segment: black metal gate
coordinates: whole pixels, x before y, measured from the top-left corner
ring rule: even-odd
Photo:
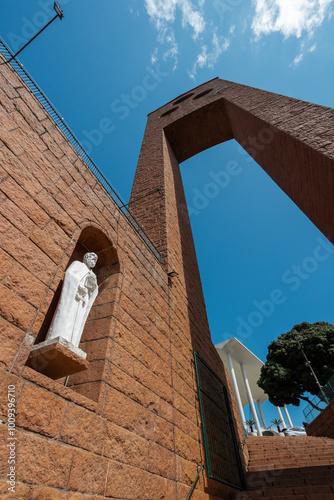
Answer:
[[[221,380],[205,361],[194,351],[197,381],[199,396],[202,427],[207,467],[208,477],[239,489],[245,489],[245,482],[236,437],[227,391],[225,386]]]

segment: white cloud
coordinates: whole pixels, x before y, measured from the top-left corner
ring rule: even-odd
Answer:
[[[182,26],[185,27],[188,25],[193,29],[195,38],[202,33],[205,27],[205,22],[203,16],[200,11],[195,8],[191,0],[145,0],[146,8],[147,12],[151,19],[155,24],[158,30],[162,29],[168,23],[173,23],[175,20],[175,16],[177,8],[181,9],[182,19]],[[202,1],[199,5],[203,5]]]
[[[129,7],[129,11],[131,15],[135,18],[139,17],[139,12],[138,8],[137,10],[134,10],[130,5]]]
[[[161,44],[166,44],[167,48],[163,55],[164,59],[170,58],[174,59],[174,69],[176,69],[177,65],[179,51],[172,25],[175,21],[177,10],[181,13],[182,28],[186,28],[190,27],[192,30],[192,36],[195,41],[203,32],[206,24],[202,13],[193,4],[192,0],[145,0],[146,9],[151,21],[158,31],[158,39]],[[204,4],[204,0],[199,0],[199,8]]]
[[[177,58],[179,51],[177,43],[175,37],[174,32],[172,28],[165,28],[163,31],[163,35],[158,37],[160,42],[161,40],[161,43],[166,42],[168,49],[164,52],[163,57],[164,61],[165,60],[170,57],[174,60],[173,72],[177,67],[178,60]]]
[[[310,35],[321,25],[325,18],[328,8],[334,0],[253,0],[255,7],[255,16],[252,23],[252,29],[257,40],[263,35],[267,35],[273,32],[281,32],[285,38],[292,36],[300,38],[304,30]]]
[[[304,53],[302,53],[297,56],[295,58],[293,62],[293,65],[296,66],[301,62],[304,57]]]
[[[145,0],[145,4],[146,10],[151,22],[158,31],[158,40],[165,51],[162,55],[163,59],[171,58],[174,59],[174,69],[176,69],[178,62],[178,57],[180,53],[174,30],[174,23],[180,19],[182,27],[192,39],[192,43],[200,44],[200,51],[193,65],[192,70],[187,73],[194,79],[198,68],[213,68],[222,52],[228,50],[230,43],[229,39],[217,34],[218,28],[213,20],[209,23],[210,29],[207,29],[207,24],[204,18],[203,7],[206,0]],[[158,51],[156,50],[153,54],[152,58],[156,63]],[[228,35],[233,35],[235,26],[231,26]],[[184,36],[182,42],[182,47],[186,42]]]
[[[157,46],[151,56],[151,65],[157,64],[156,63],[158,59],[157,55],[158,53],[158,49]]]
[[[289,65],[292,66],[296,66],[302,61],[304,57],[307,53],[311,53],[315,51],[317,46],[316,44],[312,45],[310,48],[306,49],[305,47],[305,43],[302,43],[301,46],[301,50],[299,55],[295,57],[295,58],[292,64]]]
[[[230,40],[226,38],[219,37],[215,31],[213,34],[211,51],[208,51],[207,45],[204,45],[201,47],[201,51],[196,60],[191,71],[188,72],[190,77],[194,80],[197,73],[197,69],[205,67],[212,68],[216,63],[218,59],[222,52],[228,50],[230,44]]]

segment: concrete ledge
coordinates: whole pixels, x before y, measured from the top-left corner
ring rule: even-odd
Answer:
[[[27,362],[27,366],[53,379],[57,379],[88,369],[89,363],[86,359],[87,354],[60,336],[56,338],[48,340],[39,344],[35,345],[32,349]]]

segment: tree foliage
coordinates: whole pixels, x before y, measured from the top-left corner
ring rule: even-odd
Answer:
[[[296,341],[304,339],[301,343],[306,354],[321,385],[325,384],[333,374],[334,368],[334,325],[324,322],[319,322],[311,324],[304,322],[294,326],[292,330],[281,335],[277,340],[272,342],[268,347],[267,361],[262,368],[258,384],[269,397],[269,401],[276,406],[281,406],[285,404],[300,405],[300,399],[306,400],[313,405],[309,398],[305,395],[305,391],[314,395],[319,394],[319,388],[309,369],[305,364],[305,359]]]

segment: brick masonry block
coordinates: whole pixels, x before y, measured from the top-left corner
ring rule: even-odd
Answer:
[[[119,392],[108,386],[106,390],[106,394],[105,403],[103,410],[103,414],[107,419],[116,424],[130,431],[134,431],[136,423],[137,415],[137,404],[129,398],[123,394]]]
[[[0,380],[0,420],[4,422],[8,420],[8,386],[15,386],[15,399],[19,396],[23,386],[23,382],[20,378],[13,374],[9,373],[2,368],[0,368],[0,375],[1,373]]]
[[[10,222],[20,231],[24,234],[28,236],[34,229],[35,225],[25,214],[22,210],[18,207],[9,199],[5,199],[0,205],[0,211],[3,216]]]
[[[0,364],[8,368],[12,365],[18,350],[25,336],[24,331],[20,328],[10,323],[6,320],[0,317],[0,327],[1,343],[0,360]]]
[[[91,321],[89,318],[85,327],[81,341],[85,341],[105,338],[110,336],[113,331],[115,324],[115,319],[107,317],[109,318],[104,318],[97,320]]]
[[[31,500],[65,500],[68,498],[66,492],[52,488],[44,487],[32,486],[30,489],[30,496]]]
[[[198,467],[194,462],[188,461],[178,456],[177,459],[177,480],[182,483],[190,485],[192,485],[193,482],[197,475],[198,469]]]
[[[96,415],[86,409],[77,406],[71,403],[67,407],[64,415],[60,435],[61,440],[72,445],[92,451],[98,454],[102,454],[106,431],[106,423],[101,416]]]
[[[19,439],[18,448],[17,472],[19,481],[41,485],[50,486],[57,488],[65,488],[69,478],[74,451],[70,448],[50,440],[40,438],[26,434],[22,434]]]
[[[334,401],[331,401],[330,403],[306,428],[308,436],[313,436],[334,438]]]
[[[2,298],[0,306],[0,314],[10,323],[24,330],[28,329],[36,313],[36,309],[20,297],[15,293],[6,287],[0,284],[0,293]]]
[[[5,277],[15,262],[11,256],[10,256],[5,252],[1,249],[0,250],[0,280],[2,281]],[[2,226],[1,223],[1,216],[0,219],[0,231]],[[7,231],[5,229],[2,234]],[[9,229],[10,225],[6,227]]]
[[[31,489],[28,485],[20,484],[17,483],[15,489],[15,493],[11,494],[11,495],[13,499],[13,495],[20,499],[30,499],[31,497]],[[8,486],[9,486],[6,479],[1,479],[0,482],[0,493],[3,497],[4,498],[8,498],[10,494],[8,491]]]
[[[24,267],[32,273],[33,273],[36,278],[46,284],[50,283],[56,270],[56,264],[50,259],[34,244],[25,236],[13,227],[6,233],[5,237],[0,238],[0,246]]]
[[[169,422],[173,422],[174,417],[173,415],[174,413],[172,404],[168,403],[162,399],[160,398],[159,408],[158,412],[159,416],[168,421]]]
[[[88,382],[94,382],[104,380],[106,379],[109,368],[108,363],[104,360],[99,360],[95,361],[91,361],[89,364],[88,369],[71,375],[69,381],[69,385],[77,385],[84,384]],[[85,343],[81,346],[84,347]]]
[[[50,218],[19,185],[12,177],[8,177],[0,186],[2,192],[8,196],[20,209],[24,211],[26,215],[40,227],[42,228],[46,225]]]
[[[139,339],[128,330],[118,321],[115,331],[115,336],[114,338],[115,342],[128,352],[131,355],[140,361],[142,354],[142,341]]]
[[[164,477],[174,480],[176,479],[176,472],[175,453],[167,449],[152,442],[149,442],[149,471],[158,475]]]
[[[103,339],[94,340],[87,342],[82,342],[79,347],[84,350],[87,354],[87,361],[110,359],[112,347],[112,340],[107,338]]]
[[[147,469],[148,459],[148,448],[149,444],[147,440],[112,423],[108,423],[104,449],[104,455],[109,458],[143,469]]]
[[[155,419],[155,434],[154,438],[156,443],[170,450],[174,451],[174,430],[173,425],[169,422],[157,416]]]
[[[200,454],[200,450],[197,442],[188,436],[176,427],[175,429],[175,449],[178,455],[185,459],[189,461],[195,461],[196,463],[200,463],[201,458]]]
[[[49,236],[53,241],[56,241],[59,246],[64,250],[67,248],[70,242],[70,238],[69,237],[53,220],[49,219],[49,223],[45,226],[44,230],[45,234]]]
[[[12,265],[2,283],[8,288],[16,293],[26,301],[37,308],[39,307],[46,292],[46,286],[31,273],[17,262],[11,260]]]
[[[68,215],[55,200],[47,192],[43,190],[35,197],[35,200],[42,209],[44,209],[47,214],[70,236],[72,235],[75,229],[75,224],[71,217],[72,213],[71,209]]]
[[[42,188],[40,184],[34,177],[26,168],[22,162],[7,148],[3,147],[0,152],[0,159],[1,165],[16,182],[23,189],[30,195],[33,197],[37,195]]]
[[[101,495],[104,495],[108,469],[108,460],[106,459],[90,453],[77,450],[75,453],[70,475],[70,479],[67,487],[71,490]]]
[[[56,263],[60,261],[63,256],[63,252],[61,248],[43,231],[36,226],[30,235],[30,239],[50,258]]]
[[[65,405],[63,399],[47,391],[27,382],[24,387],[17,403],[16,416],[16,421],[18,426],[34,432],[40,434],[52,437],[56,437],[59,432],[63,416]]]

